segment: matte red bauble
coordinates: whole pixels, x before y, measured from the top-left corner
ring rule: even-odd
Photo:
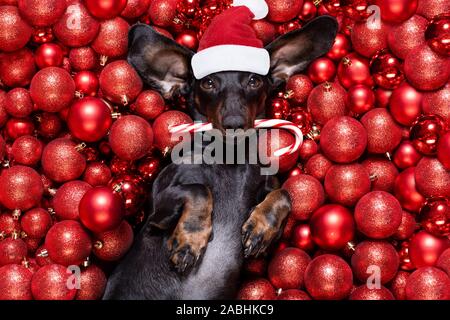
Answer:
[[[191,118],[185,113],[180,111],[171,110],[163,113],[157,117],[153,124],[153,130],[155,134],[154,139],[154,146],[164,153],[172,148],[181,141],[178,137],[172,135],[169,130],[171,127],[183,124],[188,124],[193,122]]]
[[[393,23],[400,23],[410,18],[416,12],[418,5],[418,0],[375,0],[374,3],[375,5],[379,6],[381,14],[381,18],[385,21]]]
[[[371,191],[381,191],[392,192],[394,187],[396,177],[399,173],[397,169],[394,164],[390,161],[384,158],[374,157],[370,157],[362,162],[368,172],[372,182],[371,187]]]
[[[76,90],[78,95],[83,96],[95,96],[97,93],[99,86],[99,80],[97,76],[94,72],[85,70],[86,71],[81,71],[75,74],[73,78],[74,80]]]
[[[97,266],[95,265],[90,265],[85,269],[81,271],[80,278],[80,288],[77,292],[75,299],[78,300],[98,300],[102,298],[107,282],[106,276],[102,270]]]
[[[27,268],[21,265],[10,264],[0,268],[0,286],[2,289],[0,292],[0,300],[31,300],[33,299],[31,291],[31,280],[33,273]]]
[[[45,26],[49,26],[55,23],[63,14],[65,10],[67,5],[65,1],[55,0],[18,0],[18,6],[20,13],[31,25],[41,27]]]
[[[8,114],[14,117],[21,118],[28,117],[33,111],[33,104],[28,90],[21,88],[14,88],[7,93],[5,102],[4,107]]]
[[[322,182],[325,178],[327,170],[334,164],[331,161],[322,154],[318,154],[313,156],[309,159],[305,165],[305,173],[306,173],[312,176]]]
[[[303,0],[267,0],[267,4],[269,8],[268,20],[279,23],[286,22],[296,17],[299,13],[303,5]]]
[[[7,122],[5,126],[5,130],[6,136],[14,140],[22,136],[32,135],[33,134],[35,129],[34,124],[29,118],[10,118]]]
[[[260,279],[251,280],[244,283],[238,291],[236,299],[239,300],[272,300],[276,299],[276,295],[275,290],[268,280],[262,278],[258,278]]]
[[[67,182],[58,188],[53,198],[53,208],[55,212],[56,216],[60,220],[79,220],[79,204],[82,198],[87,191],[91,189],[91,187],[88,183],[77,180]]]
[[[366,85],[370,87],[373,85],[373,80],[370,73],[368,60],[355,53],[350,53],[342,59],[338,66],[338,70],[337,73],[340,84],[347,89],[355,85],[360,84]]]
[[[403,211],[402,215],[402,219],[401,223],[396,232],[393,236],[396,239],[401,240],[405,240],[410,238],[416,230],[418,227],[418,225],[415,219],[414,215],[413,215],[406,211]]]
[[[389,31],[389,26],[382,22],[380,22],[380,28],[374,28],[369,24],[365,21],[361,21],[355,23],[352,30],[351,37],[353,47],[355,51],[365,57],[370,58],[374,56],[376,52],[387,47],[387,35]]]
[[[391,96],[390,103],[390,111],[395,120],[399,123],[406,126],[411,126],[416,120],[421,113],[422,94],[415,89],[406,82],[404,83],[394,90]]]
[[[87,166],[85,171],[83,175],[83,180],[89,184],[94,187],[97,186],[103,186],[107,185],[111,178],[111,171],[109,167],[105,164],[100,162],[90,162]]]
[[[294,247],[307,251],[311,251],[314,247],[314,243],[311,234],[311,230],[309,225],[307,224],[300,224],[296,226],[293,228],[291,238],[291,243]]]
[[[328,81],[332,81],[336,74],[336,67],[334,63],[330,58],[323,57],[313,61],[309,66],[307,72],[308,76],[314,83],[319,84]]]
[[[277,300],[311,300],[311,299],[307,293],[303,291],[296,289],[290,289],[282,291],[277,297]]]
[[[313,177],[305,174],[301,174],[290,178],[283,184],[282,188],[288,192],[292,203],[291,216],[298,220],[308,220],[312,213],[324,203],[325,199],[323,187],[319,181]]]
[[[50,259],[56,263],[66,266],[80,264],[90,255],[92,248],[91,237],[78,221],[65,220],[57,223],[50,228],[45,238],[45,246],[48,252]]]
[[[410,167],[399,174],[396,179],[394,187],[394,194],[404,209],[413,212],[418,213],[421,208],[425,202],[425,198],[422,194],[418,192],[416,188],[415,173],[416,167]]]
[[[153,0],[150,4],[148,12],[151,20],[155,25],[162,27],[168,27],[172,25],[176,14],[177,4],[177,0]]]
[[[71,274],[67,272],[67,267],[57,264],[50,264],[40,268],[32,277],[31,286],[32,293],[35,300],[74,300],[77,290],[76,288],[69,289],[67,285]]]
[[[83,141],[90,142],[100,141],[107,133],[112,123],[111,111],[107,104],[98,98],[90,97],[86,97],[77,101],[71,106],[67,122],[69,128],[73,136]]]
[[[379,288],[370,288],[366,285],[362,285],[353,290],[349,297],[349,300],[395,300],[394,296],[391,291],[386,288],[382,286]]]
[[[388,34],[388,42],[390,50],[400,59],[404,59],[410,51],[416,48],[425,44],[425,39],[424,34],[428,24],[428,20],[419,15],[414,15],[409,19],[400,24],[391,26],[391,30]]]
[[[105,97],[115,103],[126,105],[137,98],[142,89],[143,85],[142,81],[133,67],[124,60],[119,60],[108,64],[102,71],[99,79],[100,83],[100,87]]]
[[[418,191],[422,194],[427,197],[450,197],[450,171],[446,170],[445,168],[439,160],[435,158],[423,157],[419,162],[416,168],[415,173],[415,178]]]
[[[65,138],[60,138],[53,140],[46,145],[43,151],[41,163],[44,173],[52,180],[59,182],[63,182],[73,180],[81,176],[86,166],[86,161],[83,155],[77,151],[77,146],[75,142]]]
[[[0,241],[0,266],[11,264],[20,264],[23,259],[27,257],[27,246],[23,240],[18,238],[12,237],[14,238],[7,238]]]
[[[27,237],[38,239],[44,238],[47,232],[53,224],[53,220],[48,211],[41,208],[35,208],[28,211],[21,217],[20,222],[23,231],[26,233]]]
[[[440,269],[433,267],[426,267],[416,270],[407,278],[405,291],[407,300],[450,300],[450,279],[448,275]]]
[[[442,164],[447,170],[450,170],[450,132],[448,132],[440,138],[439,143],[437,149],[437,156],[439,160]]]
[[[263,150],[266,161],[273,167],[278,165],[278,171],[282,173],[288,171],[296,165],[300,150],[299,150],[291,154],[287,153],[280,156],[276,155],[276,152],[281,149],[285,148],[295,143],[295,137],[289,132],[285,130],[278,130],[276,134],[272,131],[268,131],[261,135],[258,139],[258,149]]]
[[[36,70],[33,53],[27,48],[23,48],[21,49],[10,53],[4,52],[0,52],[0,79],[5,86],[12,87],[23,87],[28,85],[35,74]]]
[[[436,17],[431,20],[426,30],[425,34],[425,38],[429,46],[436,52],[443,55],[450,56],[450,12]]]
[[[305,271],[311,259],[307,253],[300,249],[296,248],[286,248],[275,255],[270,262],[268,266],[268,277],[270,281],[275,288],[288,289],[294,289],[303,287]]]
[[[43,193],[43,185],[39,174],[34,169],[24,166],[18,165],[7,169],[3,170],[0,176],[0,201],[3,206],[9,209],[14,210],[14,209],[25,210],[29,209],[37,205],[41,200]]]
[[[70,50],[69,57],[70,64],[73,70],[78,71],[87,70],[91,70],[95,68],[98,64],[98,58],[96,53],[91,47],[85,46],[87,47],[74,48]]]
[[[327,82],[314,88],[308,97],[307,104],[308,109],[315,121],[323,125],[324,125],[331,119],[338,116],[342,116],[347,113],[345,101],[346,95],[346,91],[337,83],[329,83]]]
[[[93,251],[96,256],[100,259],[106,261],[116,261],[123,257],[130,248],[133,242],[133,231],[130,225],[126,221],[122,221],[119,226],[115,229],[98,234],[95,237],[95,243]]]
[[[370,191],[371,183],[367,170],[361,164],[353,163],[355,164],[334,165],[329,169],[326,175],[324,184],[326,192],[332,201],[345,206],[354,206],[361,197]]]
[[[325,55],[329,58],[335,61],[339,61],[349,53],[351,49],[351,43],[349,39],[343,34],[342,33],[338,33],[335,39],[332,47],[328,53]]]
[[[94,40],[91,45],[94,50],[99,54],[108,57],[119,57],[126,54],[128,47],[128,32],[129,26],[127,22],[123,19],[119,17],[110,20],[106,20],[101,23],[99,31],[96,38]]]
[[[289,78],[286,85],[286,89],[289,95],[289,98],[293,100],[296,104],[301,104],[307,101],[308,97],[312,90],[313,90],[314,86],[311,80],[305,75],[299,74],[293,76]]]
[[[356,114],[363,114],[368,111],[374,108],[375,102],[375,95],[371,88],[365,85],[356,85],[349,88],[347,93],[346,100],[346,104],[350,111]]]
[[[97,18],[102,19],[110,19],[115,17],[119,15],[125,8],[127,4],[127,0],[86,0],[85,3],[87,8],[92,15]]]
[[[372,74],[375,84],[383,88],[388,89],[392,89],[396,88],[403,82],[405,78],[403,72],[401,63],[398,58],[385,49],[382,49],[375,54],[372,58],[370,62],[370,70]]]
[[[164,111],[165,107],[165,102],[161,95],[157,91],[151,90],[146,90],[141,92],[137,98],[135,102],[131,107],[133,111],[137,113],[140,116],[147,120],[154,120]]]
[[[59,45],[52,43],[42,44],[35,52],[35,58],[36,64],[40,70],[46,67],[58,67],[62,65],[64,56],[63,51]]]
[[[95,233],[99,233],[111,230],[117,228],[120,224],[125,213],[124,203],[120,195],[112,191],[111,188],[105,187],[96,187],[87,191],[82,198],[79,204],[79,217],[84,226]]]
[[[409,250],[409,254],[412,264],[417,268],[428,266],[434,266],[438,260],[440,256],[446,249],[450,248],[450,240],[446,238],[437,237],[425,231],[420,231],[411,238],[410,243]]]
[[[343,259],[338,256],[329,254],[325,254],[314,258],[308,266],[305,272],[305,287],[312,298],[320,300],[341,300],[347,297],[351,292],[353,284],[353,277],[351,268]]]
[[[436,199],[432,200],[429,200],[422,208],[420,212],[419,219],[422,226],[426,231],[434,235],[439,237],[446,236],[450,236],[450,207],[449,200],[445,199]]]
[[[15,51],[24,47],[27,43],[31,36],[32,30],[30,26],[25,22],[19,14],[18,8],[14,6],[8,6],[0,6],[0,50],[10,52]]]

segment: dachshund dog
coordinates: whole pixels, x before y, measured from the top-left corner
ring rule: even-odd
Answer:
[[[279,187],[276,177],[262,175],[257,164],[176,164],[172,163],[163,170],[154,182],[151,195],[153,209],[136,238],[133,247],[113,272],[108,281],[104,299],[230,299],[235,296],[244,257],[257,256],[264,253],[270,244],[279,236],[291,206],[288,194]],[[270,55],[271,66],[268,76],[236,71],[218,72],[198,80],[194,78],[190,64],[193,52],[155,31],[147,25],[139,24],[132,27],[129,34],[129,62],[137,71],[148,86],[159,91],[167,100],[182,95],[186,98],[191,115],[194,120],[211,122],[215,128],[224,132],[228,129],[248,129],[253,127],[254,120],[263,116],[267,96],[281,85],[291,76],[305,69],[311,61],[328,52],[333,44],[338,27],[334,18],[323,16],[312,20],[301,29],[290,32],[272,42],[266,48]]]

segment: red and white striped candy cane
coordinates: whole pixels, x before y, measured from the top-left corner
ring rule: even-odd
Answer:
[[[287,154],[291,154],[297,151],[300,147],[303,141],[303,134],[301,130],[295,125],[291,121],[272,119],[261,119],[255,120],[254,125],[255,129],[265,128],[271,128],[284,129],[290,131],[295,137],[295,143],[289,146],[280,149],[274,152],[274,156],[281,156]],[[213,127],[211,123],[203,123],[197,122],[195,123],[178,125],[170,128],[170,132],[173,134],[187,133],[202,132],[207,131],[212,129]]]

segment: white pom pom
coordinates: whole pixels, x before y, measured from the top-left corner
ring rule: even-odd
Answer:
[[[262,19],[266,17],[269,11],[268,5],[267,4],[265,0],[234,0],[232,5],[236,7],[239,6],[245,6],[249,8],[250,10],[254,15],[254,20],[257,20]]]

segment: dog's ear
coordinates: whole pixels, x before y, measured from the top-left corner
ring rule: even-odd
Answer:
[[[166,99],[170,99],[176,95],[181,94],[185,94],[188,92],[192,78],[191,63],[193,52],[159,33],[149,26],[144,24],[137,24],[130,29],[129,34],[129,45],[128,62],[134,67],[145,82],[151,87],[159,91]]]
[[[302,28],[288,33],[275,40],[266,47],[271,57],[271,62],[270,75],[275,86],[278,86],[292,75],[305,69],[311,61],[328,52],[333,45],[338,28],[337,22],[333,17],[327,16],[321,16],[309,22]]]

